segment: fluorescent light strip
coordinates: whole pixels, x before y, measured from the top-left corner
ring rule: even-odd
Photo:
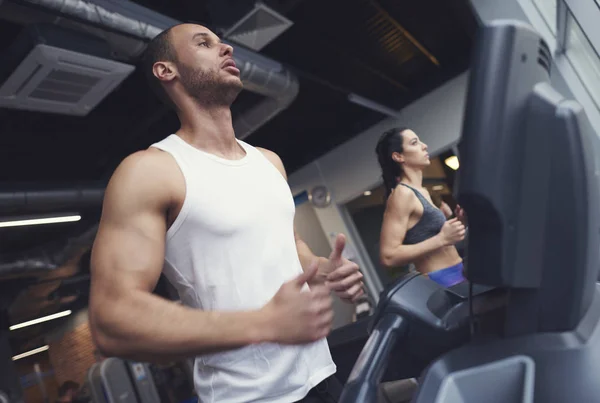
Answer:
[[[19,360],[19,359],[23,358],[40,353],[41,352],[46,351],[50,348],[49,347],[47,344],[46,346],[40,347],[36,349],[17,355],[13,357],[12,358],[13,361]]]
[[[71,222],[75,222],[81,220],[81,215],[71,215],[69,216],[64,216],[41,218],[27,219],[8,221],[4,221],[0,222],[0,228],[5,227],[12,227],[21,226],[36,225]]]
[[[11,331],[14,330],[26,327],[37,324],[56,319],[70,315],[72,312],[71,310],[67,310],[62,312],[61,312],[36,319],[14,325],[9,328]]]

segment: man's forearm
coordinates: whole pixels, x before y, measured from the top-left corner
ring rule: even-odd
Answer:
[[[186,307],[147,293],[134,291],[130,295],[108,301],[92,303],[90,322],[94,338],[100,349],[106,355],[152,362],[191,357],[233,349],[260,342],[271,340],[269,319],[259,311],[224,312],[206,311]],[[97,304],[106,304],[103,308]]]
[[[310,249],[306,243],[296,234],[296,243],[299,259],[303,270],[306,271],[309,267],[316,259],[318,262],[318,267],[320,268],[329,261],[324,257],[319,257],[314,254]],[[320,272],[315,276],[315,280],[318,282],[324,281],[325,273]]]
[[[319,259],[319,265],[327,262],[327,258],[323,257],[319,257],[314,254],[303,240],[296,236],[296,243],[299,257],[303,270],[306,270],[315,259]]]

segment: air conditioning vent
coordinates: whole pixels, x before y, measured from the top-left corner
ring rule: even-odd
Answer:
[[[546,58],[550,58],[551,54],[550,48],[549,47],[546,42],[542,39],[540,39],[540,45],[539,52],[544,54],[548,57]]]
[[[75,36],[69,32],[61,32],[58,36],[53,27],[50,31],[33,29],[34,42],[22,40],[18,41],[5,59],[10,68],[6,68],[3,75],[7,79],[0,83],[0,107],[82,116],[86,115],[93,109],[119,84],[134,70],[134,66],[115,61],[104,57],[102,43],[86,42],[87,38],[81,35]],[[60,37],[62,43],[56,44],[49,40],[38,40],[42,32],[49,33],[44,39]],[[70,40],[78,44],[69,49]],[[103,56],[90,54],[95,52]]]
[[[550,69],[549,62],[541,57],[540,56],[537,60],[539,65],[541,65],[550,75]]]
[[[264,4],[258,3],[254,7],[250,12],[245,15],[229,29],[224,32],[224,37],[232,41],[245,46],[254,50],[259,51],[293,25],[291,21]]]
[[[98,84],[100,78],[80,74],[71,72],[67,72],[63,70],[52,70],[37,86],[35,90],[30,94],[30,98],[41,99],[52,101],[75,103],[80,102],[84,96],[92,90],[94,86]]]
[[[538,52],[538,60],[537,58],[538,64],[539,64],[545,68],[550,75],[552,57],[551,56],[551,52],[547,44],[542,40],[540,40],[540,46]]]

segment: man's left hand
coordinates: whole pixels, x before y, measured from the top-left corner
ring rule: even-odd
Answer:
[[[341,256],[345,246],[346,240],[344,234],[338,234],[336,239],[334,248],[328,260],[319,267],[320,274],[325,276],[325,284],[342,300],[349,303],[354,302],[364,294],[364,285],[362,281],[363,275],[359,270],[359,266],[355,263]]]

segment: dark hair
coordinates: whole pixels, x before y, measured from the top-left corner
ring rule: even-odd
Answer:
[[[58,392],[59,397],[63,397],[71,390],[75,390],[75,391],[79,389],[79,384],[73,381],[66,381],[59,387]]]
[[[392,191],[397,185],[397,179],[403,175],[402,167],[397,162],[392,159],[392,155],[394,152],[403,153],[403,138],[402,133],[409,129],[405,127],[395,127],[384,132],[381,136],[376,147],[376,152],[381,169],[384,186],[386,190],[386,197],[390,195]]]
[[[147,46],[142,57],[142,61],[141,66],[149,85],[152,90],[164,104],[173,109],[177,108],[167,93],[161,83],[159,79],[154,76],[153,71],[153,67],[156,62],[163,61],[176,62],[176,53],[170,41],[170,32],[173,27],[170,27],[159,34],[150,41]]]

